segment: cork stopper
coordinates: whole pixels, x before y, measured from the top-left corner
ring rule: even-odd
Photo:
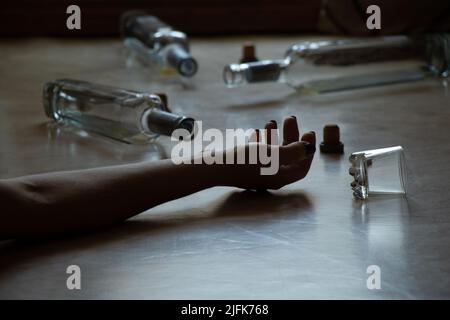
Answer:
[[[245,43],[242,48],[242,56],[240,62],[241,63],[245,63],[258,61],[258,57],[257,59],[256,54],[255,45],[252,43]]]
[[[320,145],[320,151],[323,153],[343,153],[344,151],[344,146],[340,140],[340,130],[338,125],[334,124],[328,124],[324,126],[323,131],[323,141]]]
[[[324,143],[327,144],[338,144],[340,140],[340,130],[337,124],[327,124],[323,129],[323,135]]]

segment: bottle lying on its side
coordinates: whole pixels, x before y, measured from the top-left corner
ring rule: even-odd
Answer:
[[[392,36],[373,38],[361,38],[312,42],[306,41],[291,46],[287,51],[283,59],[275,60],[265,60],[254,62],[238,64],[230,64],[225,67],[223,73],[224,82],[229,87],[237,87],[247,83],[266,82],[277,82],[284,83],[296,89],[303,94],[314,94],[345,90],[420,80],[431,76],[448,78],[450,70],[450,34],[431,34],[419,36]]]
[[[140,11],[128,11],[121,16],[120,27],[121,34],[124,39],[124,44],[125,48],[135,55],[138,60],[146,65],[158,65],[162,68],[174,70],[181,75],[187,77],[191,77],[196,74],[198,67],[196,60],[190,55],[188,39],[185,33],[175,30],[171,27],[154,16],[148,15],[144,12]]]
[[[158,95],[127,90],[70,79],[64,79],[45,83],[43,97],[44,108],[47,116],[58,122],[70,124],[86,130],[117,140],[128,143],[139,144],[149,143],[162,134],[170,136],[175,129],[185,129],[190,135],[194,131],[194,119],[174,114],[162,103]]]

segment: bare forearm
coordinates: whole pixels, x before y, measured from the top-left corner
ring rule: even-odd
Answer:
[[[220,172],[211,173],[211,166],[201,165],[175,165],[169,160],[152,163],[143,163],[86,170],[54,173],[30,176],[0,181],[0,201],[2,221],[0,225],[0,238],[13,238],[66,232],[87,230],[117,223],[157,205],[211,187],[220,183]]]
[[[87,230],[117,223],[162,203],[188,195],[213,186],[230,186],[255,190],[276,189],[304,178],[309,170],[315,149],[315,132],[304,133],[299,141],[299,132],[296,118],[292,116],[284,119],[283,130],[283,145],[269,143],[271,159],[270,164],[275,170],[269,176],[262,173],[262,163],[253,163],[249,157],[251,150],[267,150],[267,145],[259,142],[260,135],[255,134],[258,142],[219,151],[209,151],[196,156],[199,164],[174,164],[170,159],[153,163],[143,163],[76,171],[44,174],[0,181],[0,239],[17,238]],[[245,164],[215,164],[215,160],[238,159],[238,155],[244,156]],[[269,121],[264,128],[272,130],[277,129],[277,122]]]

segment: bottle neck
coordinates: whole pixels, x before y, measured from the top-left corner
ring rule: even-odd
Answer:
[[[225,67],[223,73],[224,82],[229,87],[236,87],[246,83],[267,82],[284,82],[284,78],[282,75],[289,65],[289,59],[281,59],[279,60],[264,60],[255,62],[239,64],[231,64]]]
[[[190,54],[184,46],[177,44],[167,45],[167,48],[164,53],[165,59],[168,65],[175,69],[181,75],[187,77],[191,77],[197,73],[198,65],[196,61]]]
[[[127,59],[130,59],[130,61],[137,60],[144,65],[148,66],[158,62],[154,55],[152,51],[147,47],[138,39],[132,37],[124,38],[123,44],[127,51]]]

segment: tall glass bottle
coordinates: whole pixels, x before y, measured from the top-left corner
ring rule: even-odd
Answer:
[[[173,69],[181,75],[187,77],[192,77],[197,72],[198,66],[196,60],[189,54],[189,45],[187,37],[185,33],[175,30],[171,27],[154,16],[149,15],[141,11],[130,11],[124,13],[121,18],[120,25],[121,34],[124,39],[124,46],[131,52],[136,54],[138,59],[145,64],[157,64],[164,68],[168,67]]]
[[[423,36],[412,37],[402,36],[393,36],[374,38],[363,38],[312,42],[306,41],[291,46],[287,51],[283,59],[275,60],[265,60],[248,63],[227,65],[224,69],[223,75],[225,84],[229,87],[237,87],[247,83],[264,82],[268,81],[285,83],[304,94],[314,94],[382,85],[401,82],[420,80],[430,76],[448,77],[450,69],[450,34],[434,34]]]
[[[123,142],[137,144],[143,144],[151,142],[161,134],[170,136],[174,130],[179,128],[186,129],[189,133],[193,133],[194,125],[193,119],[171,113],[167,107],[161,102],[159,96],[142,92],[127,90],[70,79],[64,79],[45,83],[43,97],[44,108],[47,116],[58,122],[70,124],[89,131]]]

